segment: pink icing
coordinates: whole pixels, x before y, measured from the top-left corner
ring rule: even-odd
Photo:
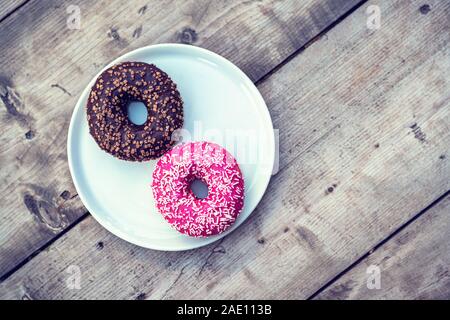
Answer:
[[[193,142],[177,146],[160,158],[153,173],[153,179],[152,188],[157,208],[163,216],[176,230],[187,235],[195,237],[205,237],[224,232],[228,227],[232,225],[243,208],[244,200],[244,183],[241,171],[235,159],[227,150],[216,144],[207,142]],[[195,179],[201,179],[208,187],[208,196],[203,199],[197,198],[190,189],[189,185]]]

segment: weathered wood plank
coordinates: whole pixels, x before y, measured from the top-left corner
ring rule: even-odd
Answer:
[[[316,299],[450,299],[450,195],[449,195],[403,230],[320,294]],[[380,288],[374,286],[378,280],[373,280],[374,266],[380,270]]]
[[[286,1],[280,2],[266,1],[175,1],[171,2],[123,1],[94,2],[85,0],[76,2],[81,12],[80,30],[69,29],[66,24],[68,19],[67,6],[75,4],[70,1],[31,1],[3,22],[0,29],[0,51],[2,58],[0,62],[0,114],[1,128],[0,143],[1,182],[0,277],[64,229],[85,212],[72,184],[68,169],[65,143],[72,109],[82,89],[101,67],[117,56],[129,50],[154,43],[175,41],[200,45],[228,57],[246,71],[255,82],[355,5],[356,0]]]
[[[2,0],[0,7],[0,21],[4,19],[7,15],[11,13],[16,9],[27,1],[29,0]]]
[[[89,217],[18,271],[0,285],[0,297],[11,298],[155,298],[306,298],[450,188],[449,147],[450,143],[449,58],[449,32],[450,5],[441,1],[430,1],[432,11],[425,15],[420,12],[420,1],[384,2],[380,4],[383,15],[382,28],[376,31],[366,29],[366,8],[361,8],[259,85],[268,104],[276,127],[280,128],[281,170],[272,180],[264,198],[251,218],[240,228],[220,242],[201,249],[182,253],[156,252],[135,247],[111,235]],[[66,284],[69,265],[79,266],[82,275],[81,290],[69,290]]]

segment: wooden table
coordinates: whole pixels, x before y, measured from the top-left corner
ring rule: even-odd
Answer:
[[[103,298],[129,299],[212,298],[336,299],[423,298],[450,298],[450,2],[439,0],[361,1],[357,0],[251,1],[95,1],[83,0],[71,1],[3,0],[0,9],[0,167],[0,277],[0,298],[24,299]],[[222,240],[200,249],[183,252],[158,252],[131,245],[104,230],[84,208],[72,183],[67,163],[66,140],[71,113],[81,92],[91,78],[106,64],[123,53],[142,46],[165,42],[181,42],[203,47],[223,55],[244,70],[257,85],[267,103],[275,128],[279,129],[280,166],[263,199],[249,219],[237,230]],[[78,9],[80,14],[80,29],[74,28]]]

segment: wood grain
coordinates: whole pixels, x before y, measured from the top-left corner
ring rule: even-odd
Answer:
[[[355,267],[318,296],[317,299],[425,299],[450,299],[450,196],[447,197],[420,217]],[[368,289],[367,281],[372,288],[369,276],[374,265],[380,269],[380,288]]]
[[[83,88],[102,66],[126,51],[150,44],[164,42],[184,42],[208,48],[229,58],[244,70],[255,82],[350,9],[358,1],[256,1],[164,1],[117,1],[97,2],[77,0],[81,15],[80,30],[69,29],[66,24],[69,17],[66,11],[71,1],[31,1],[3,22],[0,29],[0,94],[1,98],[0,109],[1,132],[0,139],[1,186],[0,201],[1,205],[0,218],[0,277],[56,236],[84,214],[85,210],[72,184],[67,164],[66,149],[66,137],[71,114],[76,101]]]
[[[449,161],[450,129],[449,29],[450,5],[438,0],[429,2],[433,9],[425,15],[418,10],[422,4],[416,0],[380,3],[383,14],[381,30],[367,30],[365,5],[359,9],[275,73],[260,83],[259,87],[268,104],[275,126],[280,129],[280,171],[273,178],[261,203],[246,223],[226,238],[205,248],[181,253],[152,251],[138,248],[111,235],[88,217],[0,285],[0,298],[48,298],[222,298],[307,298],[317,290],[450,188],[450,165]],[[70,275],[67,271],[70,265],[77,265],[82,273],[81,290],[69,290],[66,283]]]
[[[16,9],[22,5],[29,0],[2,0],[0,7],[0,21],[2,21],[7,16],[10,14]]]

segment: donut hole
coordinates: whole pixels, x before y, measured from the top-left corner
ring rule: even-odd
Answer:
[[[138,125],[143,125],[147,120],[148,115],[148,111],[146,105],[143,103],[139,101],[132,101],[128,103],[127,108],[127,114],[128,118],[133,124]]]
[[[199,199],[205,199],[208,195],[208,187],[206,183],[203,180],[195,178],[190,182],[189,187],[194,196]]]

